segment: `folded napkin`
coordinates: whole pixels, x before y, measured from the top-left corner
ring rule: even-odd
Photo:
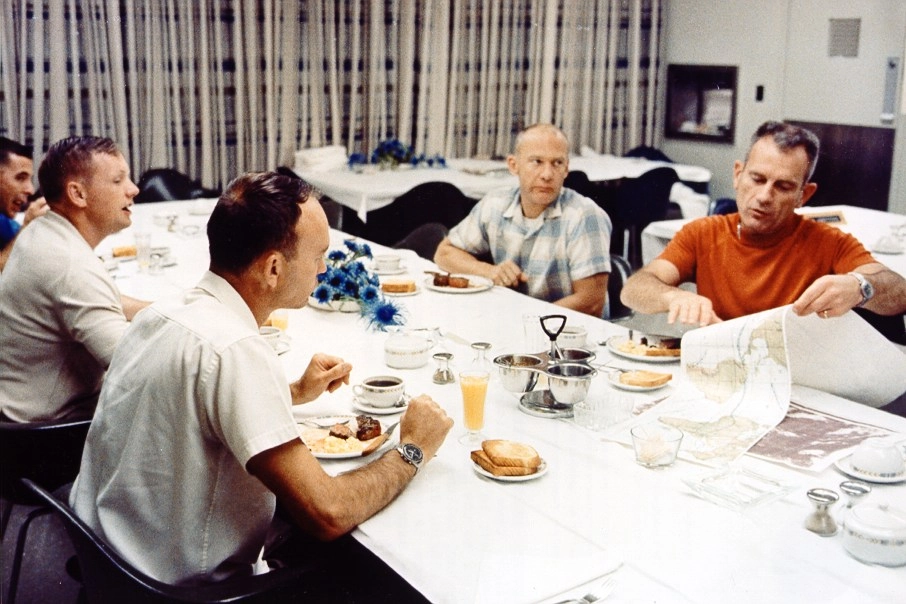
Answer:
[[[708,195],[698,193],[686,185],[681,182],[675,182],[671,189],[670,200],[678,204],[680,207],[684,218],[696,218],[706,216],[710,200]]]
[[[295,165],[298,172],[322,172],[338,168],[344,166],[348,159],[345,147],[337,145],[312,148],[297,151],[295,154]]]

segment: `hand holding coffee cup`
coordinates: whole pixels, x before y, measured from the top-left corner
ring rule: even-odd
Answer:
[[[403,380],[394,376],[383,375],[385,376],[375,376],[367,378],[360,383],[353,386],[354,393],[362,402],[370,406],[380,408],[389,408],[399,403],[405,395],[405,384]]]

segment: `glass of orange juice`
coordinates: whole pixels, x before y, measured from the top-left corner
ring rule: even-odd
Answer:
[[[287,330],[288,326],[289,314],[287,309],[276,309],[270,314],[269,319],[270,325],[279,329],[284,332]]]
[[[459,439],[460,443],[472,446],[478,446],[483,438],[481,431],[484,425],[484,416],[485,402],[489,378],[489,372],[480,370],[468,370],[460,373],[459,377],[463,400],[463,417],[467,433]]]

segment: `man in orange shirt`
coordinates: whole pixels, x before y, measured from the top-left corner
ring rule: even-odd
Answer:
[[[906,279],[876,261],[854,237],[830,225],[807,219],[795,213],[816,192],[817,184],[810,181],[818,158],[819,140],[807,129],[780,122],[766,122],[755,133],[746,160],[734,164],[734,186],[737,192],[738,214],[712,216],[693,221],[681,229],[660,256],[632,276],[623,287],[621,299],[626,305],[642,313],[668,312],[668,321],[702,326],[789,304],[798,315],[816,314],[823,318],[837,317],[858,306],[886,316],[906,312]],[[695,293],[677,287],[686,281],[696,283]]]

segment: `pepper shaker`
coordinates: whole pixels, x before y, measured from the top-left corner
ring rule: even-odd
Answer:
[[[838,494],[833,490],[822,488],[814,488],[807,491],[807,496],[811,502],[815,505],[815,509],[806,519],[805,524],[805,528],[821,536],[826,537],[832,536],[836,534],[838,529],[836,522],[828,510],[839,498]]]
[[[453,356],[450,352],[440,352],[433,354],[433,358],[437,364],[437,368],[433,375],[433,382],[439,384],[444,384],[453,383],[455,380],[453,373],[449,366],[449,363]]]

